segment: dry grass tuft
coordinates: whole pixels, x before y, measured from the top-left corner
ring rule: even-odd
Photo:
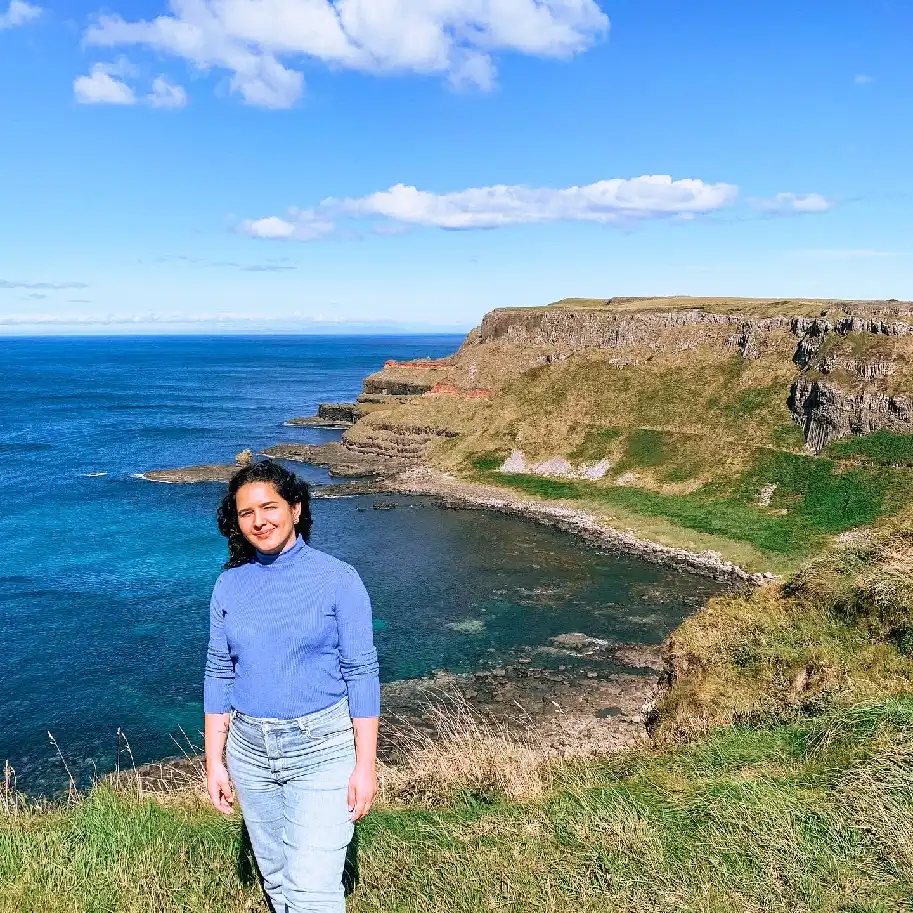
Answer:
[[[408,804],[428,807],[447,802],[455,795],[467,793],[486,798],[505,797],[519,801],[536,798],[542,795],[547,783],[543,756],[524,735],[524,727],[498,723],[484,716],[469,704],[459,691],[429,693],[425,717],[429,725],[426,729],[404,720],[394,724],[396,753],[402,760],[395,765],[383,765],[380,775],[381,797],[386,804]]]

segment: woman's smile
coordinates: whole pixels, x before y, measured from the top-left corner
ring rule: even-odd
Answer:
[[[235,496],[235,502],[239,530],[249,543],[261,552],[270,554],[281,551],[294,542],[297,535],[295,526],[301,515],[301,506],[289,504],[270,483],[252,482],[241,486]]]

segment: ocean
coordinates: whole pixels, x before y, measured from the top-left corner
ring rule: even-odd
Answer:
[[[207,636],[209,594],[227,551],[214,522],[222,484],[162,485],[135,477],[148,469],[231,461],[237,452],[289,441],[337,440],[340,432],[284,426],[286,419],[314,413],[319,402],[351,400],[384,360],[447,355],[461,343],[457,336],[299,337],[297,336],[9,338],[0,340],[0,533],[7,557],[0,569],[0,757],[12,763],[20,789],[45,794],[66,785],[64,761],[82,786],[114,768],[118,728],[127,736],[136,764],[175,755],[186,736],[198,742],[202,723],[201,683]],[[441,510],[431,499],[396,497],[397,510],[373,511],[374,497],[315,500],[312,544],[356,565],[372,596],[383,681],[420,677],[440,668],[464,672],[511,657],[519,649],[571,631],[641,643],[657,643],[717,587],[706,580],[585,547],[565,534],[521,520],[477,511]],[[324,470],[288,464],[315,485],[330,482]]]

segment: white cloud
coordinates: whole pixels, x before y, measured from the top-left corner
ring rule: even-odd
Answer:
[[[495,79],[494,53],[509,52],[564,59],[587,49],[607,34],[609,22],[595,0],[170,0],[170,13],[151,20],[128,21],[120,15],[103,15],[85,32],[86,44],[105,47],[139,45],[180,57],[202,70],[221,69],[230,72],[229,86],[249,104],[277,108],[290,107],[303,91],[303,73],[281,61],[299,62],[308,57],[338,67],[377,73],[404,72],[445,76],[453,85],[490,89]]]
[[[308,241],[317,240],[333,233],[335,229],[335,223],[330,219],[320,215],[314,210],[301,210],[290,208],[287,219],[274,216],[253,220],[245,220],[240,227],[243,233],[255,238],[267,240],[289,240]]]
[[[753,207],[761,211],[776,214],[822,213],[831,209],[837,204],[833,201],[817,193],[801,194],[787,193],[778,193],[774,198],[756,198],[749,201]]]
[[[0,14],[0,31],[31,23],[41,17],[43,11],[40,7],[21,0],[11,0],[7,11]]]
[[[164,76],[157,76],[153,82],[151,92],[145,96],[144,101],[151,106],[157,108],[167,108],[176,109],[185,107],[188,102],[188,97],[186,91],[183,87],[172,83]]]
[[[359,200],[344,201],[343,208],[357,215],[379,215],[403,223],[451,229],[497,228],[517,224],[563,221],[588,221],[606,223],[710,212],[732,203],[737,195],[737,188],[728,184],[710,184],[694,179],[673,180],[670,176],[653,175],[629,179],[614,179],[562,189],[501,185],[471,189],[447,194],[435,194],[400,184]]]
[[[872,83],[875,81],[873,77],[869,75],[860,73],[855,75],[854,80],[854,84],[859,85],[867,85]]]
[[[401,184],[359,199],[327,199],[312,209],[290,209],[285,217],[272,216],[242,223],[242,231],[254,237],[269,239],[311,240],[327,236],[335,230],[334,218],[366,219],[386,219],[374,229],[388,232],[397,227],[413,225],[454,230],[491,229],[513,225],[565,221],[627,224],[641,220],[672,217],[685,218],[711,212],[732,204],[738,196],[738,187],[722,183],[711,184],[695,179],[674,180],[669,176],[653,175],[627,179],[614,179],[562,189],[501,185],[437,194]]]
[[[91,68],[90,75],[78,77],[73,83],[74,94],[77,102],[81,104],[100,104],[133,105],[137,100],[133,90],[130,86],[115,75],[115,68],[111,65],[96,62]]]
[[[73,82],[74,94],[79,104],[98,104],[133,105],[139,103],[162,109],[176,109],[185,107],[189,99],[184,88],[171,82],[162,74],[153,80],[150,92],[140,97],[125,80],[138,74],[137,68],[124,57],[119,57],[114,63],[94,63],[88,76],[80,76]]]

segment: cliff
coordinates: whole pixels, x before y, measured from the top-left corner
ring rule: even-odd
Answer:
[[[908,483],[913,456],[913,302],[868,301],[660,298],[603,300],[571,299],[543,307],[498,309],[489,313],[451,357],[389,363],[366,379],[357,406],[361,416],[344,434],[344,446],[354,453],[424,463],[464,478],[512,487],[532,496],[586,504],[619,525],[668,544],[710,548],[760,569],[790,567],[834,535],[891,513]]]

